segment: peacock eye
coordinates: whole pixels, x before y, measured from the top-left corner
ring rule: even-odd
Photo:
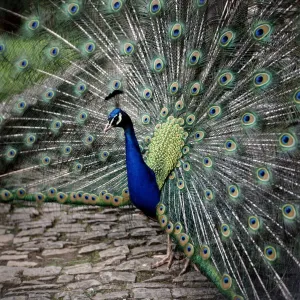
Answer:
[[[180,100],[176,102],[175,107],[176,110],[179,111],[183,110],[184,106],[184,104],[183,100]]]
[[[257,231],[260,227],[260,223],[259,219],[255,216],[252,216],[248,218],[248,224],[251,229],[255,231]]]
[[[87,88],[86,84],[82,83],[78,83],[76,86],[76,93],[80,95],[84,93],[85,92]]]
[[[279,140],[280,146],[286,150],[291,150],[296,144],[296,140],[294,136],[292,134],[288,133],[283,133],[279,138]]]
[[[180,190],[184,188],[185,186],[185,184],[183,180],[182,179],[178,180],[177,185],[177,186]]]
[[[149,115],[146,114],[142,116],[142,124],[147,125],[149,124],[151,119]]]
[[[132,43],[128,42],[123,45],[123,50],[122,52],[121,50],[122,54],[129,55],[133,54],[135,49],[134,45]]]
[[[211,168],[213,164],[212,159],[209,157],[204,157],[203,162],[204,167],[209,168]]]
[[[32,20],[28,22],[28,28],[32,30],[36,30],[39,26],[39,21],[37,20]]]
[[[58,56],[59,52],[59,48],[57,47],[52,47],[52,49],[51,47],[49,51],[50,55],[50,56],[54,57]]]
[[[200,249],[200,255],[202,258],[202,259],[206,260],[210,258],[210,248],[206,245],[202,245]]]
[[[113,11],[113,12],[117,12],[121,9],[123,5],[123,1],[119,0],[112,0],[111,3],[111,7]]]
[[[28,67],[29,64],[27,59],[23,59],[18,62],[18,66],[20,69],[24,69]]]
[[[214,199],[214,195],[212,191],[210,189],[206,189],[205,191],[204,189],[204,196],[206,200],[210,201]]]
[[[5,49],[5,45],[4,44],[0,44],[0,54],[4,53]]]
[[[277,256],[277,253],[274,247],[270,246],[266,246],[268,247],[265,247],[264,252],[264,256],[265,256],[267,260],[272,261],[276,260]]]
[[[145,100],[150,100],[152,97],[153,93],[151,89],[147,88],[145,88],[142,93],[142,98]]]
[[[294,101],[296,104],[300,104],[300,90],[296,91],[296,93],[294,95]]]
[[[261,168],[257,169],[257,172],[256,172],[258,180],[262,182],[268,182],[270,179],[270,175],[269,171],[265,168]]]
[[[245,113],[242,117],[241,122],[242,120],[242,125],[246,127],[250,127],[256,124],[256,116],[254,114],[250,113]]]
[[[211,108],[210,106],[208,113],[209,111],[209,116],[210,118],[214,118],[220,115],[221,114],[221,110],[220,106],[212,106]]]
[[[287,204],[282,207],[282,211],[284,218],[289,220],[293,220],[295,219],[297,214],[296,211],[296,210],[294,206],[290,204]]]
[[[169,93],[172,95],[178,94],[177,93],[179,90],[180,85],[179,84],[176,80],[175,82],[172,82],[169,87]]]
[[[163,59],[161,58],[157,58],[152,61],[152,65],[151,67],[153,71],[159,73],[163,71],[165,67],[165,64]]]
[[[90,53],[94,52],[95,48],[96,48],[95,43],[91,42],[87,42],[89,43],[86,43],[84,49],[86,53]]]
[[[203,7],[207,2],[207,0],[196,0],[197,6],[199,7]]]
[[[232,152],[236,150],[237,146],[235,141],[231,140],[227,140],[225,143],[225,150],[229,152]]]
[[[264,88],[268,86],[271,82],[271,74],[266,72],[262,72],[264,73],[259,73],[254,76],[254,86],[257,88]]]
[[[79,11],[79,9],[80,9],[78,4],[76,3],[72,3],[68,5],[68,13],[72,16],[76,15]]]
[[[202,88],[201,84],[200,82],[196,82],[192,84],[190,88],[190,95],[192,96],[196,96],[201,92]]]
[[[112,88],[113,90],[117,90],[121,89],[122,85],[121,81],[119,80],[114,80],[112,83]]]
[[[11,148],[6,152],[7,157],[10,159],[12,159],[16,156],[17,152],[15,149]]]
[[[223,224],[221,227],[221,233],[223,236],[224,237],[229,237],[231,233],[230,227],[226,224]]]
[[[195,66],[199,63],[202,56],[201,52],[199,50],[195,50],[189,54],[187,58],[188,62],[188,66]]]
[[[218,81],[219,85],[223,87],[227,87],[231,85],[229,84],[232,83],[234,79],[234,77],[233,73],[228,71],[223,73],[219,76]]]
[[[220,38],[219,42],[220,46],[225,47],[226,47],[231,43],[234,38],[234,33],[231,31],[226,31],[225,34],[224,32]]]
[[[264,40],[265,40],[270,36],[272,29],[271,25],[266,23],[258,26],[254,29],[253,34],[254,38],[259,41]]]
[[[160,0],[154,0],[150,2],[149,10],[150,14],[154,16],[159,14],[160,13],[162,8],[162,4]]]
[[[179,39],[182,35],[183,29],[181,24],[179,23],[177,23],[173,25],[170,30],[170,35],[171,39],[175,40]]]

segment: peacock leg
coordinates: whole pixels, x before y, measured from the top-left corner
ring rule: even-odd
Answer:
[[[189,258],[186,258],[185,260],[185,264],[180,274],[178,275],[180,276],[184,274],[187,270],[188,266],[191,264],[196,271],[199,272],[200,272],[200,271],[196,265],[197,264],[191,263]]]
[[[157,268],[167,263],[168,265],[167,264],[168,270],[171,266],[173,261],[174,256],[174,252],[172,250],[172,244],[170,236],[168,234],[167,242],[168,246],[167,247],[167,253],[165,257],[160,261],[151,266],[151,268]]]

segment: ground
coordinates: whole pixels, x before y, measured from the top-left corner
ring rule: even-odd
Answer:
[[[75,300],[91,299],[95,300],[106,299],[203,299],[210,300],[223,298],[214,287],[203,275],[190,269],[189,273],[179,277],[178,275],[184,263],[178,261],[169,271],[165,265],[154,270],[149,267],[159,260],[166,251],[166,236],[161,230],[158,223],[148,219],[132,208],[114,209],[101,209],[93,207],[72,207],[55,204],[45,204],[41,207],[35,206],[21,206],[17,203],[13,205],[0,205],[0,300]]]

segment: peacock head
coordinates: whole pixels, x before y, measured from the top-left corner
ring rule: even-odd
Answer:
[[[108,122],[105,127],[104,129],[104,133],[105,133],[114,127],[121,127],[124,129],[131,124],[132,124],[130,117],[124,111],[119,108],[115,108],[109,115],[108,118]]]

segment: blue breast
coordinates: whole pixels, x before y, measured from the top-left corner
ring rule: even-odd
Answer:
[[[160,192],[158,186],[156,182],[155,173],[148,167],[144,161],[142,156],[140,150],[134,131],[133,126],[131,126],[125,129],[126,153],[126,160],[128,181],[128,185],[130,196],[131,201],[135,206],[143,211],[147,216],[154,217],[156,216],[156,207],[160,200]]]

